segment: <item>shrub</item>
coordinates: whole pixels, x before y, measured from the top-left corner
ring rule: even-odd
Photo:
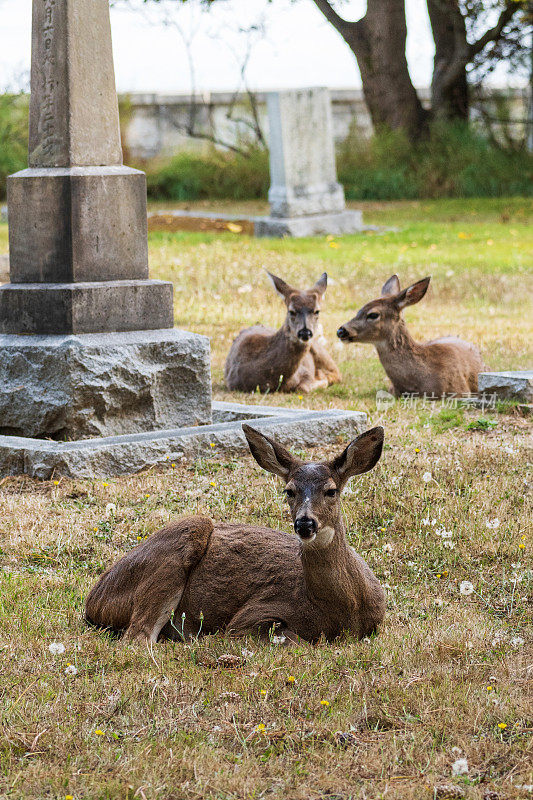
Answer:
[[[533,156],[525,151],[506,150],[489,143],[474,127],[461,123],[434,123],[428,138],[412,146],[401,132],[383,131],[366,140],[353,129],[338,150],[338,174],[349,199],[373,199],[382,200],[451,197],[474,197],[522,195],[533,195]]]
[[[251,150],[246,155],[242,154],[217,151],[213,148],[207,154],[184,152],[180,153],[167,163],[151,165],[148,169],[147,179],[149,196],[154,199],[165,199],[182,201],[204,199],[220,199],[229,198],[237,200],[263,198],[267,195],[269,184],[268,152],[259,148]]]
[[[0,94],[0,198],[4,199],[6,191],[6,179],[9,174],[25,168],[27,164],[28,130],[28,97],[20,95]]]

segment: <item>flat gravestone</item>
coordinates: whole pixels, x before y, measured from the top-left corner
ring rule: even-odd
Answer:
[[[503,399],[513,399],[529,403],[533,403],[533,370],[524,370],[522,371],[514,371],[492,372],[480,373],[478,377],[478,387],[479,393],[494,394]]]
[[[269,141],[271,186],[269,191],[270,217],[255,220],[255,233],[259,236],[303,236],[323,233],[340,234],[360,231],[362,227],[362,212],[346,210],[344,190],[337,180],[330,96],[326,88],[307,89],[268,93],[267,100],[270,136]]]

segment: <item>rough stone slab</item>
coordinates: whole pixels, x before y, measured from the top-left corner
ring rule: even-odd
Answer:
[[[161,464],[180,457],[195,458],[202,455],[225,453],[238,454],[248,451],[240,421],[204,426],[74,442],[62,443],[15,437],[0,436],[0,476],[25,474],[42,480],[61,475],[80,478],[104,478],[134,473],[144,468]],[[329,410],[325,411],[297,411],[279,416],[247,418],[247,422],[266,434],[274,437],[286,446],[304,448],[337,441],[339,436],[354,437],[366,429],[366,413]],[[266,407],[257,407],[257,413],[263,413]]]
[[[267,102],[270,136],[269,144],[271,185],[269,195],[272,217],[285,218],[289,217],[340,212],[346,208],[343,187],[337,182],[330,96],[327,88],[308,88],[295,90],[268,93]]]
[[[0,285],[9,281],[9,254],[0,254]]]
[[[105,436],[211,423],[210,345],[207,337],[175,329],[155,331],[100,335],[20,337],[0,335],[0,432],[23,436],[80,439],[92,436]]]
[[[97,166],[122,164],[119,123],[118,102],[116,93],[108,0],[33,0],[32,53],[29,153],[29,164],[33,167]]]
[[[76,334],[144,330],[154,330],[173,327],[172,283],[150,280],[142,281],[110,281],[110,282],[7,284],[0,287],[0,333],[11,334]]]
[[[342,235],[360,232],[364,229],[362,217],[362,212],[349,210],[334,214],[325,214],[303,217],[297,217],[281,219],[270,217],[255,217],[255,237],[303,237],[326,234]]]
[[[11,282],[15,283],[107,281],[130,279],[142,280],[149,278],[148,261],[146,199],[146,179],[143,172],[125,167],[77,167],[60,169],[27,169],[13,175],[7,180],[10,223]]]
[[[479,394],[495,394],[503,399],[514,399],[529,403],[533,401],[533,370],[525,370],[523,371],[511,371],[484,373],[480,373],[478,377],[478,388]]]

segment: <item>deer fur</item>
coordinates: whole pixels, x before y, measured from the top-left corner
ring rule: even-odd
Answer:
[[[298,291],[271,273],[267,273],[279,295],[283,298],[287,308],[287,315],[281,328],[277,331],[259,324],[242,330],[233,342],[225,363],[225,383],[230,390],[270,392],[278,391],[306,393],[341,381],[341,377],[337,366],[325,348],[319,320],[319,315],[327,285],[326,272],[308,291]]]
[[[180,639],[223,630],[233,635],[267,635],[274,627],[289,643],[302,639],[313,643],[324,635],[329,641],[347,632],[361,638],[374,632],[385,615],[385,593],[371,570],[347,542],[340,498],[341,491],[351,476],[370,471],[380,458],[383,442],[383,428],[375,428],[354,439],[338,457],[326,463],[307,463],[297,458],[273,440],[243,423],[243,428],[253,457],[266,470],[282,477],[297,536],[265,527],[235,523],[215,523],[203,516],[189,517],[167,526],[139,545],[104,573],[87,597],[85,615],[88,623],[125,634],[126,639],[155,642],[160,638]]]
[[[446,394],[467,395],[478,391],[478,373],[484,370],[483,359],[475,345],[452,336],[436,339],[423,343],[416,342],[411,336],[401,314],[404,307],[417,303],[424,297],[429,285],[429,276],[401,291],[398,275],[392,275],[383,286],[380,298],[369,302],[358,311],[355,317],[338,329],[337,336],[344,342],[361,342],[374,344],[383,367],[392,383],[392,389],[395,395],[412,394],[440,397]]]

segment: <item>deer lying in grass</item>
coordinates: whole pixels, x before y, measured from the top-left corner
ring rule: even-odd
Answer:
[[[163,529],[130,552],[103,574],[86,599],[86,620],[99,627],[125,633],[126,639],[155,642],[160,638],[186,638],[220,630],[235,635],[259,634],[266,637],[273,627],[291,643],[303,639],[314,643],[323,634],[329,641],[347,631],[360,638],[372,633],[384,617],[386,595],[371,570],[347,542],[339,494],[350,477],[369,471],[380,458],[383,442],[383,428],[375,428],[354,439],[338,457],[327,463],[302,462],[273,440],[242,424],[253,457],[266,470],[282,477],[297,537],[265,527],[235,523],[214,523],[208,518],[200,516],[186,518]]]
[[[323,274],[310,290],[298,291],[276,276],[268,273],[276,290],[283,298],[287,307],[287,315],[281,328],[277,331],[262,325],[256,325],[240,332],[232,345],[225,364],[225,382],[230,390],[271,392],[278,391],[307,393],[318,388],[324,388],[341,380],[337,366],[320,341],[319,313],[327,285],[327,273]]]
[[[422,279],[402,291],[397,275],[393,275],[383,286],[380,298],[369,302],[358,311],[355,317],[338,329],[337,336],[344,342],[361,342],[374,344],[383,367],[391,381],[394,395],[413,394],[440,397],[445,394],[469,394],[478,390],[478,373],[484,370],[482,358],[477,348],[472,344],[451,336],[420,343],[413,340],[401,315],[402,308],[420,302],[429,287],[430,277]]]

